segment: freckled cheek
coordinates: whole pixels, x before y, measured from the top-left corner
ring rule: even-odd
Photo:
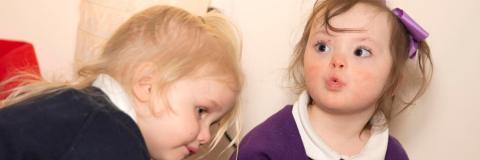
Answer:
[[[322,67],[318,64],[305,64],[304,68],[305,80],[308,83],[317,83],[321,81],[324,74],[326,74],[324,67]]]
[[[195,138],[198,132],[194,131],[192,133],[191,131],[188,135],[190,139],[191,137],[193,140],[194,136]]]
[[[196,124],[192,124],[188,125],[187,123],[187,125],[180,127],[183,128],[179,131],[182,132],[186,135],[184,142],[185,141],[184,143],[187,143],[192,141],[195,140],[200,131],[200,129],[199,125]],[[178,133],[179,135],[183,133]],[[173,136],[175,136],[174,134]]]
[[[355,75],[356,75],[352,82],[356,82],[355,87],[354,95],[359,97],[363,97],[369,99],[375,99],[380,96],[380,94],[385,84],[385,78],[384,76],[379,74],[374,71],[356,71]]]
[[[177,133],[171,133],[174,134],[181,135],[189,137],[192,137],[199,133],[200,128],[200,124],[194,112],[189,109],[190,110],[177,110],[177,115],[174,116],[174,119],[170,119],[169,122],[165,122],[167,123],[171,123],[169,125],[173,128],[175,128],[175,130],[172,129],[171,131],[175,131]]]
[[[201,123],[197,118],[195,115],[191,120],[186,122],[185,125],[186,126],[190,126],[191,129],[190,129],[192,133],[196,134],[196,133],[200,132]]]

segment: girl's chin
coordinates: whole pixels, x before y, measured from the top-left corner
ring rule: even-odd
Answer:
[[[351,106],[341,103],[327,103],[322,105],[316,106],[318,107],[322,110],[328,113],[337,114],[350,114],[358,112],[364,110],[361,108]]]

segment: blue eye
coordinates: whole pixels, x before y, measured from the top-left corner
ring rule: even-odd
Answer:
[[[369,49],[363,48],[359,48],[354,51],[354,55],[360,57],[366,57],[371,56],[371,51]]]
[[[322,42],[317,42],[315,45],[315,47],[316,51],[322,53],[330,51],[330,49],[327,45],[326,43]]]

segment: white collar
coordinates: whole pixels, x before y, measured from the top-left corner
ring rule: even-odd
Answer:
[[[114,105],[119,109],[128,115],[135,121],[136,121],[136,115],[132,104],[127,94],[123,89],[121,85],[114,79],[110,76],[106,74],[99,74],[97,78],[93,83],[92,86],[96,87],[103,91]]]
[[[388,144],[389,133],[387,127],[377,127],[385,121],[385,117],[381,112],[377,112],[372,120],[373,126],[372,133],[367,143],[359,154],[352,156],[348,156],[342,155],[338,153],[332,149],[318,136],[316,134],[313,128],[310,123],[307,110],[309,99],[309,94],[305,90],[299,97],[299,98],[293,107],[292,112],[298,130],[308,157],[309,157],[315,160],[337,160],[341,159],[348,160],[384,160]]]

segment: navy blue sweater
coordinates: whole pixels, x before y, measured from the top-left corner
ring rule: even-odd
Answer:
[[[90,87],[84,90],[66,89],[43,95],[0,109],[0,160],[148,160],[149,158],[145,143],[138,127],[134,121],[127,115],[118,109],[110,102],[105,94],[97,88]]]

